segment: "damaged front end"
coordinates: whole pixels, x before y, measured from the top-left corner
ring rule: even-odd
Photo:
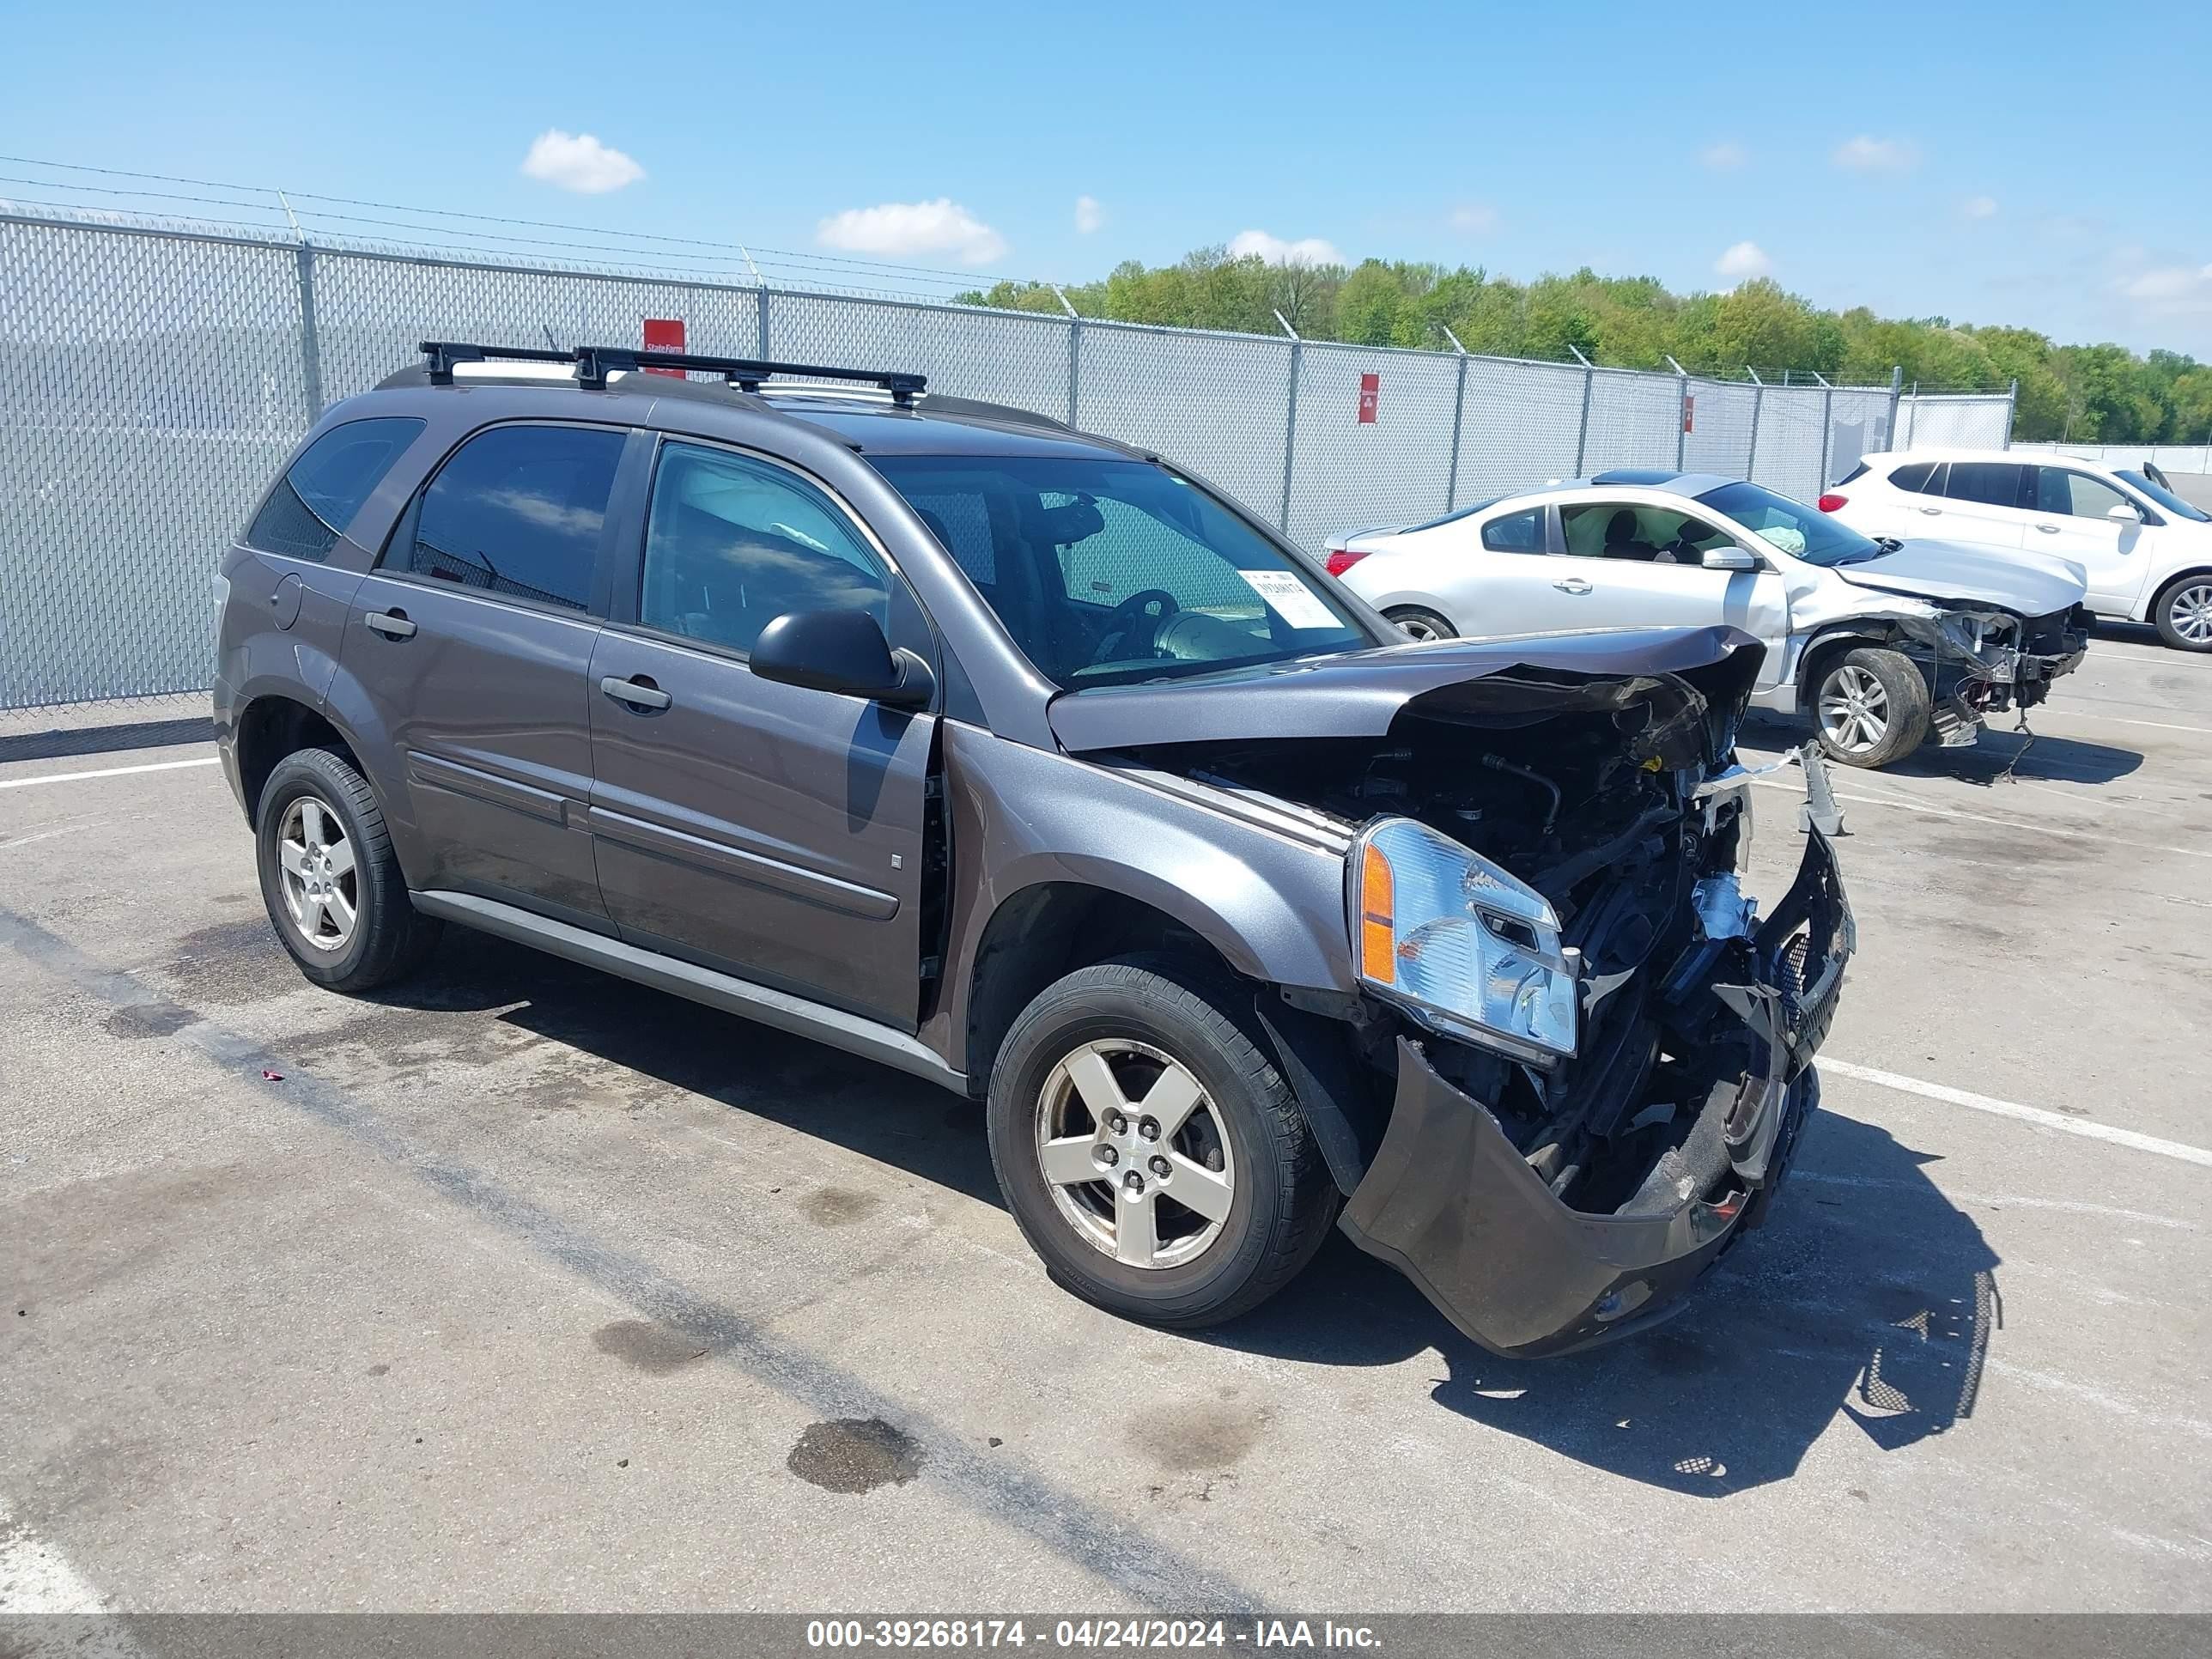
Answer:
[[[1733,761],[1734,739],[1761,653],[1741,644],[1695,667],[1601,675],[1526,665],[1411,697],[1390,724],[1388,740],[1217,743],[1152,750],[1148,762],[1242,797],[1296,803],[1347,830],[1347,921],[1358,996],[1284,998],[1305,1018],[1342,1021],[1355,1061],[1334,1079],[1294,1052],[1285,1060],[1304,1099],[1349,1121],[1358,1155],[1329,1159],[1349,1199],[1340,1224],[1362,1248],[1400,1267],[1472,1339],[1500,1353],[1562,1352],[1654,1321],[1765,1210],[1818,1094],[1810,1060],[1826,1031],[1855,933],[1832,849],[1814,830],[1791,888],[1764,921],[1739,884],[1750,835],[1749,777]]]
[[[1961,605],[1932,605],[1927,617],[1900,617],[1894,623],[1905,647],[1929,676],[1932,690],[1932,724],[1939,743],[1946,747],[1972,745],[1986,717],[2011,711],[2021,714],[2046,700],[2055,680],[2075,670],[2087,653],[2091,618],[2082,607],[2030,618],[2008,610]]]

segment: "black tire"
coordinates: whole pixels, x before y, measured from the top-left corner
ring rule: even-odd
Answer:
[[[1458,637],[1457,631],[1447,619],[1432,611],[1413,606],[1398,606],[1385,612],[1386,617],[1415,639],[1448,640]]]
[[[1156,1325],[1187,1328],[1221,1322],[1255,1308],[1293,1279],[1322,1245],[1340,1198],[1291,1089],[1254,1030],[1248,1009],[1251,994],[1222,975],[1177,958],[1146,956],[1079,969],[1045,988],[1014,1022],[993,1069],[986,1111],[994,1168],[1012,1215],[1056,1283],[1109,1312]],[[1210,1243],[1177,1265],[1134,1267],[1117,1259],[1064,1214],[1042,1167],[1037,1126],[1060,1063],[1088,1042],[1141,1042],[1181,1062],[1206,1092],[1191,1127],[1210,1122],[1224,1139],[1223,1164],[1232,1178],[1226,1212]],[[1157,1187],[1154,1207],[1164,1218],[1175,1206],[1158,1204],[1177,1190],[1172,1179]],[[1146,1060],[1131,1055],[1123,1075],[1143,1078]],[[1096,1203],[1103,1188],[1071,1188],[1073,1202],[1086,1192]],[[1110,1180],[1103,1202],[1120,1214]]]
[[[397,981],[416,969],[434,945],[441,930],[439,921],[415,911],[371,787],[346,759],[328,750],[311,748],[289,755],[275,767],[261,793],[257,828],[257,862],[264,901],[276,933],[305,975],[316,983],[341,992],[361,993]],[[283,829],[295,803],[312,804],[335,818],[351,854],[351,927],[342,942],[315,943],[287,899],[283,862]]]
[[[2163,641],[2171,647],[2197,653],[2212,652],[2212,633],[2200,638],[2191,638],[2182,631],[2185,610],[2182,601],[2186,595],[2191,602],[2185,611],[2191,619],[2199,615],[2200,596],[2212,596],[2212,572],[2199,571],[2179,576],[2163,588],[2153,603],[2150,616]]]
[[[1931,724],[1929,685],[1918,666],[1902,653],[1880,647],[1857,647],[1825,663],[1811,689],[1812,710],[1820,745],[1829,757],[1839,764],[1868,769],[1883,768],[1916,750],[1927,738]],[[1847,742],[1833,732],[1823,705],[1832,696],[1840,696],[1854,675],[1862,686],[1869,678],[1880,687],[1883,719],[1879,738],[1870,742]]]

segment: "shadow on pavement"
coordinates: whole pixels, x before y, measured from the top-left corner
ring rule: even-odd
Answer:
[[[2008,729],[1987,731],[1973,748],[1947,750],[1928,745],[1884,769],[1886,773],[1905,776],[1953,779],[1985,788],[2008,779],[2096,784],[2108,783],[2136,772],[2145,758],[2131,749],[2042,733],[2026,734]],[[1831,774],[1839,781],[1849,778],[1850,773],[1837,768]],[[2037,711],[2030,711],[2031,727]]]
[[[60,728],[0,737],[0,763],[93,755],[213,741],[216,734],[212,720],[204,714],[74,729]]]
[[[1840,1412],[1885,1449],[1943,1432],[1972,1411],[1986,1346],[2000,1322],[1990,1250],[1976,1226],[1925,1176],[1929,1158],[1857,1120],[1826,1112],[1815,1118],[1771,1219],[1722,1261],[1673,1322],[1618,1344],[1550,1361],[1516,1362],[1495,1358],[1463,1339],[1408,1281],[1335,1234],[1303,1277],[1256,1313],[1191,1340],[1315,1365],[1383,1366],[1440,1352],[1431,1398],[1447,1410],[1626,1479],[1714,1498],[1788,1478]],[[498,1018],[628,1069],[804,1133],[1000,1207],[978,1106],[885,1067],[495,939],[452,929],[423,976],[380,1000],[392,1010],[499,1011]]]

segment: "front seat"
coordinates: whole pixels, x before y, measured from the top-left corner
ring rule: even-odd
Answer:
[[[1637,518],[1632,511],[1624,508],[1616,511],[1608,520],[1605,538],[1605,557],[1650,561],[1656,550],[1641,540]]]

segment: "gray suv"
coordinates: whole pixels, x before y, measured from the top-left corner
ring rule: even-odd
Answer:
[[[1011,1212],[1057,1280],[1119,1315],[1192,1327],[1249,1310],[1301,1270],[1332,1225],[1407,1273],[1468,1335],[1503,1353],[1563,1352],[1656,1319],[1764,1213],[1818,1094],[1811,1054],[1826,1031],[1854,933],[1831,851],[1810,832],[1797,880],[1763,921],[1736,884],[1750,816],[1732,744],[1761,653],[1725,627],[1414,645],[1237,505],[1156,455],[1016,410],[926,394],[921,377],[589,348],[563,354],[431,343],[423,362],[324,414],[228,553],[215,706],[224,766],[256,835],[266,907],[288,950],[314,982],[361,992],[414,969],[447,921],[484,930],[884,1062],[984,1102],[992,1158]]]

